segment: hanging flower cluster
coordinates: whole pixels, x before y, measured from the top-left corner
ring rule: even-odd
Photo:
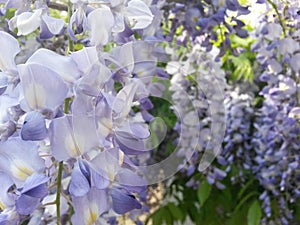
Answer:
[[[266,7],[266,12],[255,19],[260,24],[250,29],[244,18],[251,15],[252,8],[237,0],[158,1],[134,0],[72,0],[66,5],[51,1],[1,0],[0,6],[0,133],[0,224],[37,224],[39,220],[46,224],[65,224],[70,221],[75,225],[118,224],[118,215],[127,214],[137,224],[143,224],[136,215],[149,211],[147,204],[147,186],[163,180],[180,171],[179,176],[173,176],[173,180],[185,179],[184,186],[199,191],[205,184],[224,192],[227,178],[232,185],[246,186],[250,172],[259,186],[257,198],[264,212],[260,224],[295,224],[295,202],[299,201],[300,99],[300,71],[299,6],[266,0],[257,0],[258,5]],[[249,89],[227,76],[221,60],[224,55],[231,54],[232,58],[247,51],[255,55],[258,67],[254,71],[254,78]],[[171,111],[176,115],[170,126],[174,135],[168,141],[176,145],[174,153],[160,163],[151,165],[155,151],[151,151],[168,138],[167,127],[153,112],[163,108],[153,97],[169,100]],[[249,38],[253,40],[251,47],[238,48],[236,42],[249,42]],[[53,8],[61,10],[59,19],[53,12]],[[204,204],[203,196],[199,193],[200,203]]]
[[[134,30],[142,31],[152,23],[153,15],[148,5],[140,0],[133,0],[128,2],[119,1],[98,3],[82,1],[73,2],[74,11],[67,26],[63,20],[49,16],[48,2],[38,1],[33,2],[13,1],[4,2],[3,14],[15,7],[14,15],[8,22],[8,27],[3,29],[17,30],[17,35],[27,36],[39,28],[39,39],[45,39],[68,32],[71,38],[76,39],[73,28],[76,24],[75,31],[87,33],[88,43],[84,48],[65,56],[45,48],[40,48],[25,59],[24,63],[17,63],[16,56],[22,51],[16,38],[4,31],[0,31],[0,112],[0,153],[1,169],[0,224],[18,224],[25,220],[35,221],[35,214],[45,213],[41,219],[51,224],[57,216],[58,223],[73,209],[72,224],[92,224],[101,219],[109,220],[112,216],[143,208],[143,197],[139,200],[138,194],[145,195],[147,182],[130,157],[145,154],[151,149],[144,146],[150,135],[147,112],[134,112],[131,106],[142,104],[151,94],[160,95],[151,81],[156,74],[156,66],[151,72],[146,68],[155,64],[155,58],[152,54],[153,44],[142,41],[138,42],[131,38]],[[104,51],[103,46],[120,37],[129,38],[123,45],[115,46],[109,51]],[[55,204],[60,214],[54,212],[52,208]]]

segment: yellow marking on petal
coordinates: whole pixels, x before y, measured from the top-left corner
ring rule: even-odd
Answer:
[[[0,210],[2,210],[2,212],[5,208],[5,207],[2,201],[0,199]]]
[[[98,208],[94,203],[94,207],[87,208],[89,209],[86,211],[87,213],[85,218],[87,219],[84,221],[88,222],[85,224],[89,225],[93,225],[97,220],[98,216]]]
[[[124,160],[124,152],[119,150],[119,165],[121,166],[123,164]]]
[[[110,172],[108,172],[109,174],[110,181],[113,182],[114,180],[114,173]]]
[[[20,160],[16,159],[18,160],[13,160],[11,164],[11,169],[10,167],[13,176],[18,179],[24,181],[35,172],[34,171],[30,166],[25,164],[24,161]]]
[[[280,83],[279,85],[279,89],[282,91],[285,91],[289,89],[289,86],[284,83]]]
[[[29,106],[34,109],[39,109],[44,108],[46,101],[46,92],[43,86],[35,83],[31,83],[25,88],[24,93],[25,97]]]
[[[66,148],[68,151],[70,156],[74,157],[75,159],[78,155],[79,156],[82,154],[80,150],[76,144],[74,140],[71,135],[68,135],[66,138],[64,143]]]
[[[90,212],[88,221],[87,225],[92,225],[96,222],[98,217],[97,213],[93,212]]]

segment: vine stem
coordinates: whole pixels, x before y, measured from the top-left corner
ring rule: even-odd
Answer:
[[[59,161],[57,180],[57,184],[56,203],[56,207],[57,225],[61,225],[60,204],[60,200],[62,189],[62,179],[63,165],[63,161],[61,161],[60,163]],[[67,54],[68,54],[72,51],[74,51],[74,45],[73,40],[72,40],[69,35],[68,40],[68,49]],[[67,114],[68,114],[69,110],[70,98],[66,98],[64,101],[64,113]],[[68,3],[68,22],[69,22],[73,12],[72,5],[71,1],[69,0]]]
[[[61,225],[60,220],[61,217],[60,212],[60,200],[62,188],[61,182],[62,182],[63,163],[63,161],[62,160],[60,163],[59,161],[58,171],[57,180],[57,184],[56,201],[55,199],[56,205],[56,209],[57,225]],[[64,113],[67,114],[69,110],[69,108],[70,98],[66,98],[64,102]]]
[[[62,3],[54,2],[49,2],[48,5],[48,7],[56,10],[63,11],[68,11],[68,5]]]
[[[286,31],[283,20],[282,19],[282,18],[279,13],[277,6],[274,2],[271,1],[273,0],[267,0],[267,1],[272,7],[274,9],[277,16],[280,24],[283,30],[284,36],[286,36]]]
[[[60,218],[60,204],[61,188],[62,190],[61,185],[62,176],[63,166],[63,161],[62,161],[60,162],[59,163],[58,173],[57,180],[57,185],[56,202],[56,206],[57,225],[61,225]]]
[[[74,44],[72,39],[71,38],[69,34],[68,39],[68,53],[72,52],[73,50],[74,52]],[[70,18],[71,18],[73,13],[73,9],[71,1],[69,0],[68,3],[68,20],[70,23]]]

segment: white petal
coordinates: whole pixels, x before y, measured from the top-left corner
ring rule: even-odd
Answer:
[[[282,33],[282,28],[279,24],[273,23],[271,23],[267,25],[268,33],[265,37],[270,40],[274,40],[280,37]]]
[[[174,61],[170,61],[170,63],[169,61],[166,68],[166,72],[173,75],[174,74],[178,72],[181,66],[179,62]]]
[[[133,47],[133,43],[131,42],[125,44],[120,47],[114,49],[113,52],[113,57],[118,60],[117,61],[119,64],[120,68],[117,69],[124,69],[126,68],[128,73],[130,73],[133,71],[134,65]]]
[[[104,6],[101,8],[99,8],[92,11],[88,16],[88,26],[90,30],[90,41],[92,45],[105,45],[109,40],[111,33],[112,28],[114,25],[114,17],[109,7]]]
[[[39,27],[41,23],[41,19],[42,9],[39,9],[34,12],[35,13],[29,12],[25,12],[21,14],[17,17],[17,22],[16,22],[18,30],[18,35],[25,35],[29,34],[34,31]]]
[[[153,15],[149,8],[143,1],[139,0],[131,0],[128,4],[127,10],[126,11],[126,15],[129,20],[130,24],[130,26],[134,29],[143,29],[150,25],[153,19]]]
[[[27,61],[27,63],[36,63],[44,66],[54,71],[60,75],[62,79],[68,82],[72,83],[80,77],[80,75],[79,71],[78,71],[75,63],[71,58],[66,56],[62,56],[50,50],[41,48],[42,49],[37,50]]]
[[[26,64],[18,65],[19,74],[20,74],[21,83],[24,93],[25,98],[28,105],[31,109],[36,110],[49,109],[54,111],[57,107],[63,103],[68,91],[67,86],[57,73],[50,69],[39,64],[29,63],[31,64]]]
[[[112,32],[116,32],[117,33],[124,31],[125,27],[124,20],[124,15],[121,13],[115,13],[115,22],[114,26],[112,30]]]
[[[42,17],[47,26],[49,30],[52,34],[56,34],[55,35],[60,33],[64,26],[64,21],[61,19],[51,17],[47,15],[43,15],[43,17]]]
[[[128,84],[120,90],[115,99],[112,107],[113,111],[117,114],[115,118],[113,119],[123,118],[127,116],[131,109],[134,97],[138,88],[139,83],[137,82],[140,82],[136,80],[131,83]]]
[[[3,71],[9,71],[16,70],[16,67],[14,59],[15,57],[20,51],[19,43],[18,42],[14,37],[7,33],[2,31],[0,31],[0,50],[1,48],[0,55],[0,69]]]
[[[97,64],[98,60],[98,53],[96,47],[92,46],[94,47],[87,47],[80,50],[72,53],[71,56],[71,57],[76,64],[77,64],[78,68],[83,74],[87,74],[91,69],[94,64]]]

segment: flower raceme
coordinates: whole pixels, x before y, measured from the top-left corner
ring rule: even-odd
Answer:
[[[4,57],[4,52],[0,51],[1,79],[3,83],[0,99],[1,105],[0,126],[13,126],[10,132],[0,129],[1,133],[0,149],[1,175],[5,181],[3,188],[5,192],[0,195],[1,214],[0,223],[8,220],[18,222],[35,212],[43,208],[41,201],[48,195],[53,195],[56,190],[55,180],[57,179],[56,163],[62,161],[66,167],[72,168],[69,173],[64,174],[63,182],[67,182],[62,191],[69,193],[75,212],[72,220],[74,224],[93,224],[101,216],[110,211],[120,214],[143,207],[138,199],[138,194],[144,191],[148,182],[138,174],[134,164],[128,156],[143,154],[151,149],[146,147],[142,140],[146,140],[150,135],[148,126],[141,115],[134,115],[131,108],[134,103],[140,101],[149,95],[151,87],[146,79],[133,78],[130,74],[135,68],[135,61],[132,55],[129,74],[123,74],[122,81],[123,87],[117,92],[112,88],[118,77],[113,75],[113,71],[107,66],[104,57],[93,47],[85,48],[68,56],[63,56],[46,49],[39,49],[23,64],[15,65],[15,57],[20,50],[18,42],[11,36],[4,32],[0,32],[0,39],[10,46]],[[64,113],[66,98],[71,98],[71,102],[68,115]],[[132,44],[128,44],[132,54],[137,55]],[[114,60],[118,65],[122,65],[122,59]],[[112,55],[104,55],[110,59],[117,58]],[[140,143],[136,147],[131,143]],[[89,207],[82,207],[84,202]]]
[[[151,96],[162,97],[169,91],[173,110],[177,117],[174,130],[183,135],[177,141],[180,147],[173,158],[176,162],[184,158],[182,165],[189,179],[184,185],[197,189],[201,183],[196,172],[201,172],[209,185],[224,189],[223,180],[229,177],[234,185],[244,184],[249,170],[253,172],[262,192],[260,196],[265,216],[261,223],[272,220],[279,224],[286,224],[293,219],[291,206],[300,196],[297,186],[299,178],[299,92],[299,16],[296,8],[289,7],[270,18],[266,15],[258,28],[253,33],[257,38],[251,49],[256,53],[259,64],[251,91],[244,93],[241,84],[226,78],[221,63],[217,61],[225,54],[238,54],[240,49],[233,46],[231,42],[244,40],[248,35],[247,23],[239,16],[248,16],[250,7],[241,5],[238,0],[190,1],[173,1],[113,0],[109,1],[71,0],[68,19],[57,18],[51,1],[3,0],[0,6],[0,14],[6,23],[1,24],[0,41],[0,224],[36,223],[42,219],[48,224],[63,223],[65,219],[71,220],[74,225],[116,224],[115,216],[131,212],[130,217],[147,210],[145,193],[147,185],[159,177],[158,173],[152,174],[142,166],[136,165],[147,161],[159,138],[165,137],[166,132],[154,133],[155,129],[162,131],[161,125],[149,111],[156,107],[156,102],[151,102]],[[39,49],[28,54],[24,42],[35,36]],[[278,203],[280,218],[273,214],[272,206],[274,202]],[[287,25],[283,24],[277,14],[284,13],[288,21]],[[172,165],[163,160],[165,174],[169,172]],[[216,155],[220,165],[213,164],[208,168]],[[261,105],[255,105],[258,94]],[[235,168],[241,171],[232,177]],[[172,43],[158,43],[158,40],[169,41]],[[224,133],[225,119],[228,124]],[[184,45],[174,47],[174,43]],[[221,144],[224,148],[220,156]],[[161,58],[168,62],[160,63]],[[173,179],[182,179],[181,175]],[[68,50],[74,51],[63,55]],[[200,156],[204,159],[199,163]]]

